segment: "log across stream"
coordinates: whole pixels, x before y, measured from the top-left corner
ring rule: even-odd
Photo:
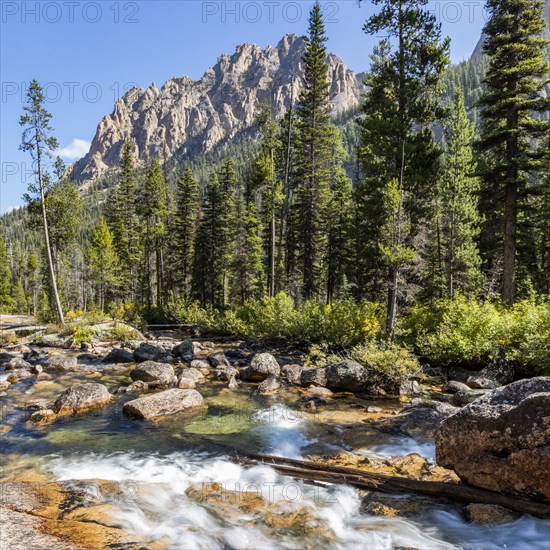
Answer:
[[[550,519],[550,503],[514,497],[465,485],[461,483],[451,483],[417,480],[401,477],[376,474],[358,469],[336,466],[263,454],[243,454],[235,451],[235,461],[241,464],[251,464],[259,462],[267,464],[279,472],[294,477],[307,480],[350,485],[361,489],[378,491],[391,494],[412,493],[435,498],[443,498],[462,503],[477,503],[498,505],[519,513],[532,515],[541,518]]]

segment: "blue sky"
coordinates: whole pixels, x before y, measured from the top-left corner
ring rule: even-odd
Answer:
[[[35,77],[45,88],[49,99],[47,107],[53,115],[52,123],[65,160],[70,163],[83,154],[94,135],[98,123],[105,114],[112,112],[114,101],[132,85],[147,86],[154,82],[160,87],[167,79],[185,74],[198,79],[221,53],[232,53],[238,43],[253,42],[262,46],[275,45],[285,33],[305,34],[311,1],[262,0],[258,1],[177,0],[137,1],[116,0],[94,1],[45,0],[19,1],[1,0],[0,60],[1,100],[0,107],[0,153],[2,170],[0,184],[0,213],[20,205],[32,165],[29,155],[18,151],[21,131],[18,123],[27,83]],[[375,9],[369,1],[358,4],[355,0],[321,1],[327,19],[328,49],[342,58],[349,67],[359,72],[368,69],[370,52],[377,39],[365,35],[361,29],[363,22]],[[472,0],[431,0],[429,7],[442,22],[444,33],[452,38],[452,59],[456,62],[468,57],[475,46],[485,21],[483,2]]]

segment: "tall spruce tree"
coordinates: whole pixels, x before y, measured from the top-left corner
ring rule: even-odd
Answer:
[[[297,136],[298,142],[296,164],[296,184],[293,194],[294,221],[293,226],[296,236],[294,241],[297,247],[298,268],[301,281],[301,295],[305,300],[321,296],[324,290],[325,270],[324,261],[326,257],[327,241],[327,208],[330,198],[330,169],[334,135],[330,119],[331,108],[329,100],[330,85],[328,74],[325,27],[323,22],[320,4],[316,2],[311,11],[309,21],[309,32],[304,59],[304,89],[300,95],[297,107]]]
[[[261,191],[261,199],[264,241],[268,292],[269,296],[274,296],[277,290],[277,273],[281,271],[277,263],[277,250],[280,250],[278,239],[281,235],[280,229],[284,220],[278,216],[284,201],[281,181],[277,178],[276,161],[281,144],[278,138],[278,126],[273,116],[271,106],[263,104],[256,120],[261,134],[261,151],[256,160],[255,175],[257,180],[255,184]],[[247,203],[247,209],[251,221],[254,213]]]
[[[11,295],[11,275],[10,264],[7,245],[2,235],[0,235],[0,311],[4,313],[10,312],[13,305],[13,301]]]
[[[374,50],[371,69],[365,81],[368,90],[363,107],[363,116],[360,120],[362,144],[360,153],[364,178],[357,191],[360,225],[357,235],[363,252],[360,256],[358,279],[359,293],[364,287],[369,295],[378,294],[379,282],[386,279],[387,295],[387,335],[392,336],[397,316],[398,297],[403,289],[405,271],[401,261],[409,258],[410,245],[413,239],[420,231],[433,206],[434,190],[438,175],[440,150],[433,140],[433,124],[445,115],[438,98],[441,91],[441,78],[448,63],[449,39],[442,40],[440,27],[434,15],[425,10],[426,0],[373,0],[383,8],[366,22],[364,29],[367,34],[385,36]],[[385,237],[382,229],[388,226],[388,213],[392,221],[392,244],[389,248],[383,244]],[[395,196],[393,187],[397,183],[398,188],[396,209],[383,207],[387,196]]]
[[[138,285],[139,241],[138,220],[136,211],[137,203],[137,181],[132,152],[132,146],[130,142],[126,142],[122,148],[121,169],[118,181],[111,194],[107,217],[107,221],[114,238],[115,250],[120,261],[120,289],[123,298],[136,301]]]
[[[25,197],[28,202],[40,201],[45,250],[49,272],[49,278],[58,319],[60,323],[64,326],[64,318],[51,249],[46,202],[46,186],[45,173],[43,169],[44,156],[51,156],[52,152],[57,149],[58,145],[56,138],[51,135],[52,129],[50,125],[51,115],[44,107],[45,98],[42,89],[37,81],[33,80],[30,85],[27,94],[27,103],[23,108],[25,114],[20,117],[20,123],[24,128],[20,150],[29,152],[36,163],[36,175],[37,181],[29,184],[29,192]]]
[[[139,200],[136,211],[143,222],[144,227],[141,238],[143,245],[143,272],[142,277],[146,304],[150,312],[154,301],[159,308],[162,302],[163,294],[163,257],[166,234],[167,202],[167,188],[163,171],[157,159],[153,159],[146,175],[145,180],[139,195]]]
[[[481,171],[486,194],[490,199],[488,207],[501,214],[503,239],[501,296],[505,303],[511,304],[515,301],[518,243],[518,220],[525,208],[527,197],[530,192],[529,179],[542,168],[543,156],[536,146],[536,140],[550,131],[549,121],[533,116],[537,113],[547,112],[550,107],[550,100],[542,93],[543,85],[549,81],[549,66],[545,58],[545,48],[548,42],[542,36],[546,23],[543,17],[543,2],[539,0],[488,0],[487,7],[490,17],[484,29],[485,39],[483,50],[489,57],[489,65],[485,78],[485,90],[479,102],[481,109],[481,137],[478,148],[487,156]]]
[[[190,297],[196,234],[200,220],[201,208],[199,190],[199,185],[190,167],[187,167],[182,175],[177,180],[175,223],[175,233],[174,237],[177,283],[186,297]]]
[[[479,181],[473,174],[475,170],[472,148],[475,130],[467,115],[462,91],[459,87],[455,97],[452,113],[446,130],[447,146],[444,159],[444,168],[439,199],[441,218],[441,236],[446,286],[446,295],[452,298],[457,290],[470,296],[480,290],[482,281],[481,260],[477,243],[482,219],[479,212]]]
[[[335,298],[342,298],[348,291],[352,272],[354,207],[353,200],[353,189],[352,184],[342,165],[342,161],[345,154],[339,129],[334,128],[335,136],[333,143],[334,147],[332,155],[333,161],[331,169],[331,196],[328,206],[328,239],[327,256],[325,261],[327,268],[327,302],[331,302]]]

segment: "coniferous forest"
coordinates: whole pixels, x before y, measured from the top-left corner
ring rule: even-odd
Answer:
[[[52,172],[40,169],[40,160],[56,149],[54,126],[64,122],[51,120],[39,82],[32,81],[21,121],[23,132],[22,148],[39,161],[37,174],[26,195],[27,207],[2,216],[0,300],[2,311],[35,315],[44,321],[65,323],[65,317],[107,316],[131,321],[196,323],[221,333],[343,348],[367,342],[443,362],[455,360],[474,363],[506,356],[534,371],[550,370],[550,150],[548,42],[542,2],[489,0],[483,53],[455,67],[449,64],[450,43],[423,0],[375,0],[378,11],[363,24],[366,35],[383,36],[370,57],[360,110],[337,117],[332,116],[327,68],[327,35],[318,3],[311,10],[303,67],[304,88],[286,114],[276,120],[269,104],[262,105],[254,127],[255,139],[237,141],[223,151],[184,162],[153,157],[147,165],[135,162],[130,141],[123,149],[118,170],[95,182],[90,193],[81,193],[77,183],[69,179],[61,161]]]

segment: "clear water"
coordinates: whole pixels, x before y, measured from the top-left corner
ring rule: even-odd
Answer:
[[[285,394],[281,397],[255,396],[246,390],[230,391],[222,383],[209,383],[199,388],[209,406],[207,410],[187,415],[179,415],[153,422],[131,420],[122,415],[122,404],[133,396],[120,395],[107,407],[84,415],[61,418],[48,427],[30,427],[24,421],[30,413],[20,407],[37,399],[53,400],[63,388],[87,375],[66,374],[40,387],[24,381],[12,388],[3,400],[2,422],[13,429],[2,436],[2,452],[12,460],[47,473],[57,480],[67,482],[84,482],[90,493],[113,506],[113,513],[126,529],[145,541],[167,541],[171,549],[295,549],[309,548],[393,550],[398,548],[491,550],[502,549],[525,550],[550,548],[550,522],[524,517],[514,522],[490,526],[477,526],[466,522],[458,508],[434,503],[427,504],[423,513],[413,519],[374,516],[364,509],[359,491],[350,487],[307,484],[281,475],[266,465],[247,467],[232,462],[233,449],[298,458],[316,454],[329,454],[341,446],[338,436],[348,424],[361,421],[362,412],[346,399],[335,401],[335,416],[315,416],[295,409],[297,394]],[[379,457],[400,456],[415,452],[433,460],[433,443],[392,436],[383,436],[357,453]],[[103,373],[100,381],[110,386],[127,381],[127,373]],[[104,491],[98,479],[117,482],[118,491]],[[239,506],[235,498],[248,502],[251,496],[258,498],[254,506]],[[301,519],[286,525],[283,520],[296,514]]]

